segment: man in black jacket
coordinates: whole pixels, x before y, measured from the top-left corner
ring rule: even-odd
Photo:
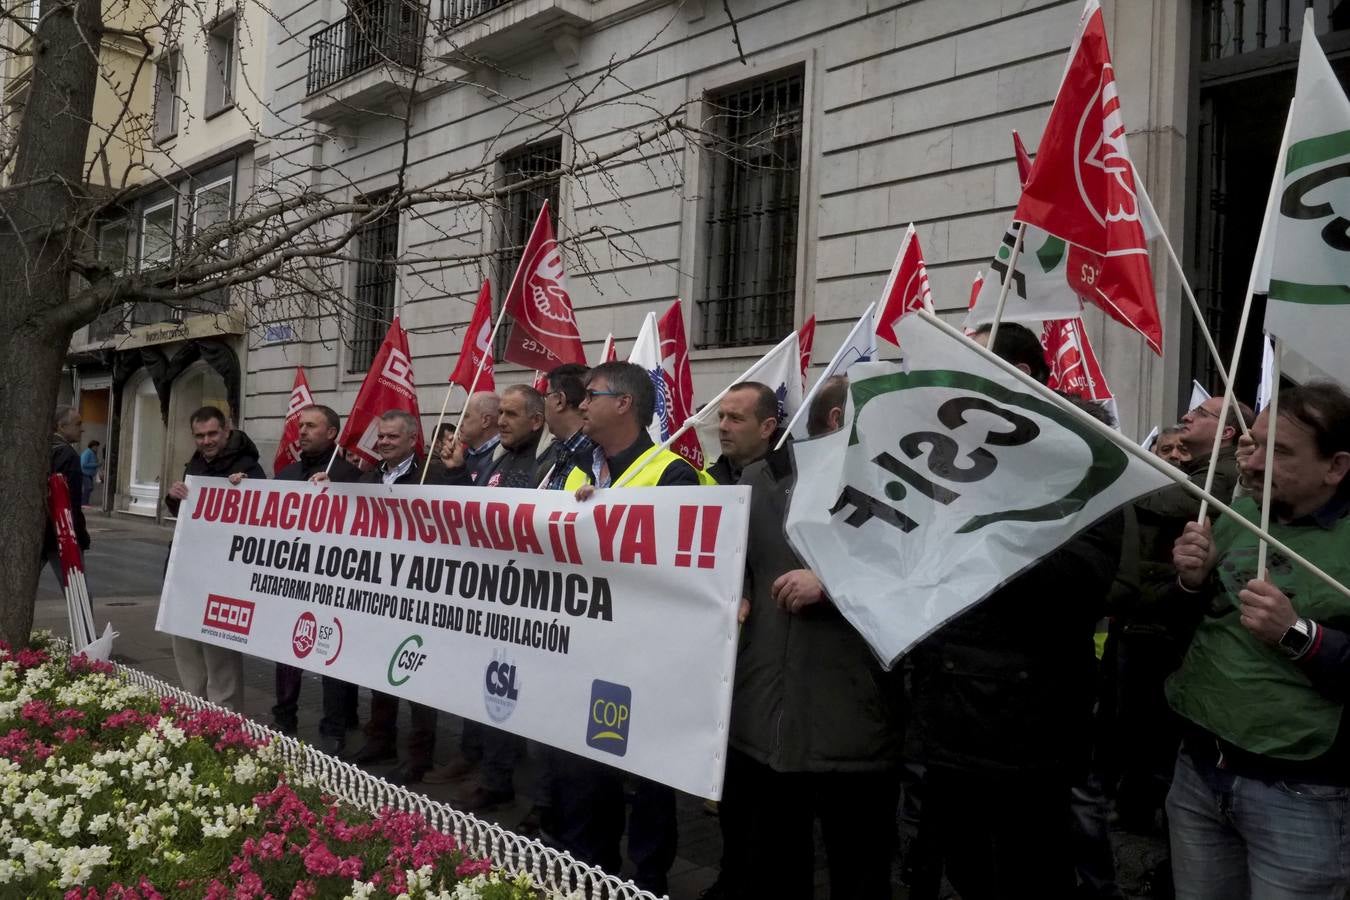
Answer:
[[[53,416],[53,431],[50,444],[50,474],[60,474],[65,478],[70,499],[72,522],[81,553],[89,549],[90,540],[81,503],[84,481],[79,455],[74,448],[82,433],[82,419],[76,408],[58,407]],[[58,550],[56,533],[49,515],[45,519],[43,557],[51,567],[57,579],[58,586],[64,585],[65,580]]]
[[[361,475],[360,483],[393,485],[420,484],[422,477],[422,462],[415,451],[420,426],[416,418],[403,410],[389,410],[382,415],[377,427],[376,451],[382,460],[381,465]],[[372,690],[371,711],[366,730],[367,741],[352,759],[359,765],[368,765],[397,759],[397,732],[398,696]],[[386,777],[392,784],[418,784],[431,767],[435,741],[437,712],[434,708],[410,701],[412,723],[407,762]],[[320,472],[313,480],[320,482],[329,479]]]
[[[926,766],[921,831],[935,841],[950,882],[965,900],[1001,897],[1068,897],[1075,888],[1074,860],[1071,851],[1071,788],[1087,774],[1096,679],[1094,632],[1119,564],[1124,517],[1116,512],[1081,533],[917,645],[908,655],[913,705],[906,744],[910,757]],[[993,351],[1043,382],[1047,372],[1038,339],[1024,327],[1008,322],[1001,327]]]
[[[299,458],[275,474],[276,480],[308,481],[316,474],[326,471],[329,481],[340,483],[358,482],[362,474],[360,470],[334,451],[341,424],[338,414],[328,406],[312,406],[299,412]],[[340,755],[346,748],[346,730],[357,725],[357,686],[323,674],[322,679],[323,714],[319,724],[322,750],[333,755]],[[295,734],[303,670],[283,663],[276,663],[276,704],[272,710],[275,726],[286,734]]]
[[[731,386],[720,401],[718,412],[718,434],[722,454],[707,471],[719,485],[734,485],[740,482],[742,471],[752,463],[764,458],[777,444],[780,424],[778,399],[772,389],[762,383],[752,382],[741,382]]]
[[[240,473],[250,478],[265,478],[257,448],[245,433],[232,427],[228,417],[218,407],[204,406],[190,415],[190,427],[197,450],[186,465],[184,476],[228,477]],[[184,689],[215,703],[242,713],[244,702],[243,661],[241,652],[177,636],[173,636],[174,658]],[[181,504],[190,494],[183,480],[171,485],[164,502],[171,514],[177,516]]]

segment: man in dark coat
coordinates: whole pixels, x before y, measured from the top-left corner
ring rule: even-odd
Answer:
[[[299,458],[274,475],[276,480],[307,481],[320,472],[326,472],[329,480],[338,483],[358,482],[362,471],[340,455],[333,456],[341,423],[336,411],[326,406],[312,406],[299,412]],[[346,748],[346,729],[358,725],[357,702],[357,686],[323,674],[322,679],[323,714],[319,724],[322,750],[333,755],[340,755]],[[276,704],[271,711],[277,728],[287,734],[295,734],[303,670],[283,663],[276,663]]]
[[[252,478],[266,478],[265,472],[259,463],[259,450],[245,433],[232,427],[229,418],[218,407],[206,406],[193,412],[190,418],[190,427],[197,450],[186,464],[184,476],[228,477],[237,474]],[[189,692],[239,712],[243,712],[244,694],[242,654],[238,651],[181,637],[173,636],[174,655],[181,682]],[[172,484],[163,501],[170,512],[176,516],[182,503],[189,495],[189,487],[181,480]]]
[[[788,543],[783,528],[795,476],[788,446],[745,468],[740,483],[752,485],[746,565],[746,597],[733,696],[725,792],[720,812],[729,847],[721,883],[724,897],[810,898],[814,892],[814,820],[820,820],[829,866],[831,898],[859,900],[890,896],[890,862],[899,784],[901,690],[892,682],[900,676],[884,672],[862,638],[833,606],[815,575],[801,562]],[[811,407],[808,425],[813,436],[837,429],[843,417],[847,380],[837,377],[822,387]]]
[[[764,458],[776,445],[780,435],[780,421],[778,400],[772,389],[762,383],[752,382],[741,382],[730,386],[719,403],[718,416],[719,443],[723,454],[706,470],[719,485],[734,485],[740,482],[742,471],[752,463]]]
[[[415,452],[420,425],[412,415],[402,410],[390,410],[382,415],[377,427],[376,451],[382,461],[380,465],[364,473],[359,479],[361,483],[394,485],[419,484],[422,479],[422,461]],[[366,727],[366,742],[353,758],[359,766],[397,760],[397,720],[399,697],[372,690],[370,718]],[[407,762],[385,778],[396,784],[418,784],[432,764],[435,740],[437,712],[434,708],[410,701],[412,723]],[[313,480],[320,482],[329,479],[320,472]]]
[[[90,540],[81,503],[84,487],[84,478],[79,455],[74,448],[82,433],[82,419],[77,409],[68,406],[58,408],[53,415],[53,431],[50,441],[50,474],[60,474],[65,478],[70,501],[71,513],[75,534],[81,553],[89,549]],[[65,580],[59,554],[56,533],[49,515],[44,518],[45,526],[43,548],[43,557],[51,567],[56,576],[58,585],[64,585]]]

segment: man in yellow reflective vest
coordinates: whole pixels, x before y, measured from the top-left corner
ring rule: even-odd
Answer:
[[[711,482],[689,463],[670,450],[656,447],[647,432],[655,407],[655,390],[649,374],[640,366],[625,362],[611,362],[592,368],[580,408],[583,431],[596,445],[589,457],[576,458],[564,486],[581,500],[589,499],[594,490],[622,482],[622,487],[693,486]],[[620,841],[624,830],[624,774],[618,770],[571,754],[559,754],[554,787],[560,845],[576,857],[615,873],[621,869]],[[628,853],[636,868],[634,880],[638,886],[659,896],[667,893],[667,874],[676,854],[676,814],[674,789],[637,777],[628,824]]]

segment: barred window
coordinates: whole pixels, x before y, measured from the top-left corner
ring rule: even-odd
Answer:
[[[559,179],[552,178],[510,191],[502,203],[502,220],[496,255],[497,292],[495,307],[499,310],[513,279],[527,241],[545,201],[549,204],[551,221],[556,235],[559,203]],[[561,139],[526,146],[500,157],[500,182],[508,187],[558,170],[561,164]],[[499,360],[505,350],[508,329],[502,328],[493,351]]]
[[[698,347],[734,347],[777,342],[794,327],[803,109],[803,71],[799,69],[708,95],[705,129],[713,135],[702,147],[709,171],[705,204],[703,270],[696,331]]]
[[[397,272],[396,262],[399,232],[399,215],[397,210],[389,210],[359,226],[356,236],[355,245],[358,259],[355,265],[353,319],[354,325],[347,370],[354,375],[368,371],[393,318]],[[390,194],[363,198],[363,202],[378,204],[390,200]]]

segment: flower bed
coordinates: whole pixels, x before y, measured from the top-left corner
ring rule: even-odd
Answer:
[[[517,864],[511,873],[494,865],[482,850],[506,850],[506,863],[522,861],[494,827],[492,845],[473,853],[469,844],[437,828],[416,808],[434,805],[422,798],[402,805],[344,802],[333,795],[324,768],[296,764],[320,755],[235,715],[185,697],[164,696],[128,680],[116,666],[66,655],[40,644],[14,653],[0,645],[0,843],[0,895],[95,900],[106,898],[309,898],[368,897],[537,900],[558,884],[581,889],[602,885],[614,896],[638,896],[616,881],[534,844],[533,875]],[[374,780],[357,771],[348,783]],[[368,785],[358,785],[357,795],[369,795]],[[540,861],[558,864],[541,873]],[[322,757],[350,774],[350,767]]]

